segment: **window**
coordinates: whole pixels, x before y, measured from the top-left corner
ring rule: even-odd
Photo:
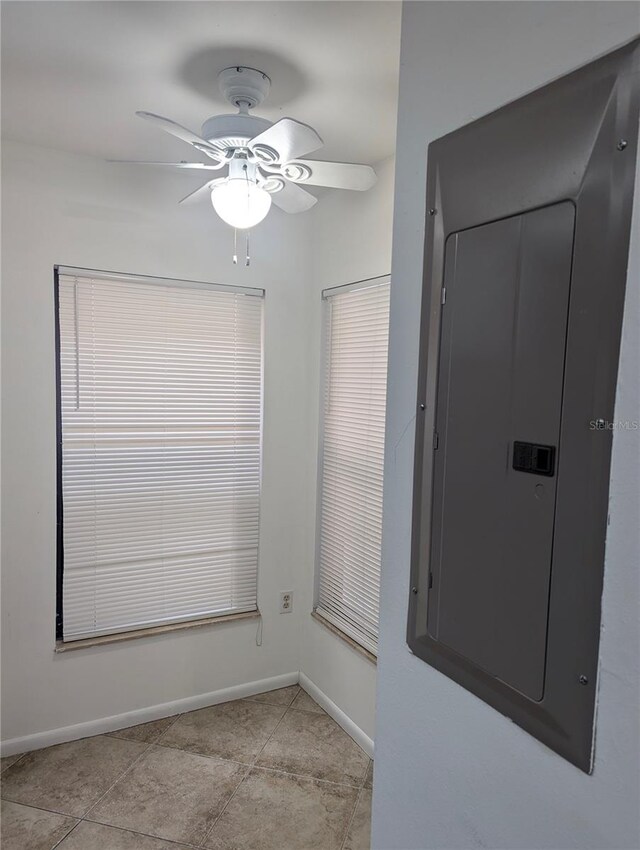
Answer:
[[[316,612],[373,654],[377,652],[382,515],[383,471],[390,283],[385,279],[325,291],[324,392],[322,416],[319,521],[319,562]]]
[[[256,610],[261,450],[262,353],[262,291],[185,282],[59,269],[57,279],[59,414],[59,559],[58,638],[68,641],[215,616]]]

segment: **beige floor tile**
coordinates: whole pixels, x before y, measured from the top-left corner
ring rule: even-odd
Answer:
[[[236,764],[173,749],[153,746],[144,756],[109,792],[88,815],[88,819],[174,841],[197,844],[203,840],[218,815],[245,774],[245,768]]]
[[[267,692],[246,697],[247,700],[276,705],[289,706],[297,696],[300,690],[299,685],[295,685],[286,687]]]
[[[82,821],[69,836],[62,841],[56,850],[177,850],[186,849],[187,845],[166,842],[164,840],[143,835],[136,833],[86,821]]]
[[[372,789],[373,781],[374,761],[370,759],[364,783],[364,788]]]
[[[109,733],[110,736],[124,739],[137,741],[143,743],[154,743],[166,731],[176,718],[176,715],[169,717],[129,727]]]
[[[258,765],[332,781],[359,785],[363,782],[368,764],[368,757],[353,740],[325,713],[320,714],[290,709],[256,761]]]
[[[162,737],[159,742],[162,746],[175,747],[196,753],[247,762],[253,760],[274,730],[286,710],[285,706],[274,706],[246,700],[237,700],[188,713],[181,716]]]
[[[323,709],[305,691],[301,689],[295,700],[293,702],[291,707],[295,709],[309,711],[317,713],[325,713]]]
[[[340,850],[359,790],[345,785],[337,785],[254,768],[243,782],[203,845],[211,850]]]
[[[1,814],[0,844],[3,850],[50,850],[76,825],[77,819],[7,801],[2,801]]]
[[[7,756],[0,759],[0,773],[2,772],[11,765],[15,763],[21,757],[21,753],[17,755]]]
[[[67,743],[29,753],[5,771],[2,777],[2,798],[70,815],[81,816],[88,810],[145,749],[146,745],[105,736],[97,736]]]
[[[363,789],[361,793],[351,825],[344,846],[344,850],[370,850],[371,838],[371,810],[372,792],[367,789]]]

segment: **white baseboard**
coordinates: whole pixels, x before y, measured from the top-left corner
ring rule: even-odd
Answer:
[[[0,743],[0,755],[4,757],[39,749],[82,738],[111,732],[131,726],[237,699],[299,683],[309,694],[356,742],[369,756],[373,758],[374,741],[303,673],[292,672],[173,701],[73,725],[5,740]]]
[[[374,742],[353,720],[328,697],[302,672],[299,675],[299,683],[304,690],[318,703],[372,759],[374,755]]]
[[[0,755],[4,757],[51,746],[57,744],[114,731],[131,726],[221,703],[296,684],[299,680],[299,672],[292,672],[214,691],[90,721],[6,740],[0,743]]]

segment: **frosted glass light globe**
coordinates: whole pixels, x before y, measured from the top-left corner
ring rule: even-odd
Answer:
[[[271,195],[255,183],[244,178],[232,178],[213,188],[211,198],[214,209],[221,219],[231,226],[238,229],[247,229],[253,227],[265,218],[271,206]]]

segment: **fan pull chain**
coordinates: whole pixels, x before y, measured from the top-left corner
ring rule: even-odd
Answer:
[[[251,259],[250,256],[250,248],[249,229],[245,233],[245,266],[249,268]],[[234,228],[234,250],[232,258],[234,266],[238,264],[237,243],[237,230],[238,229]]]
[[[249,267],[250,265],[249,231],[248,228],[245,232],[245,267]],[[250,182],[248,176],[248,167],[246,163],[242,166],[244,171],[247,190],[247,205],[249,208],[250,200]]]

